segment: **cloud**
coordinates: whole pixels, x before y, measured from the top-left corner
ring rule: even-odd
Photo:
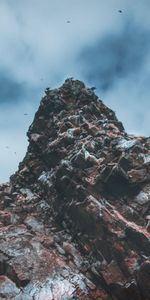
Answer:
[[[96,85],[99,96],[110,106],[115,110],[129,132],[142,133],[148,134],[149,118],[149,71],[150,67],[149,36],[150,21],[149,16],[150,3],[146,0],[101,0],[42,0],[30,0],[24,1],[0,0],[0,38],[1,42],[0,53],[0,134],[1,138],[0,147],[0,180],[5,181],[17,168],[18,163],[26,153],[27,139],[25,134],[32,120],[46,86],[53,88],[62,84],[66,77],[72,77],[84,80],[87,85]],[[122,14],[118,14],[118,9],[123,10]],[[11,151],[4,147],[9,144]],[[17,155],[13,155],[17,146]],[[23,115],[27,112],[28,116]]]
[[[0,105],[0,163],[0,182],[8,181],[10,175],[14,173],[17,169],[20,161],[24,158],[25,152],[26,152],[28,143],[26,135],[27,130],[29,126],[32,122],[35,112],[38,106],[38,103],[31,103],[23,101],[23,102],[18,103],[9,102],[8,106],[6,103]]]
[[[112,2],[109,10],[104,1],[95,0],[94,2],[85,0],[80,1],[76,0],[71,1],[67,0],[60,1],[38,0],[29,0],[25,2],[16,0],[12,6],[12,1],[2,0],[0,3],[0,34],[2,46],[1,45],[0,54],[4,59],[1,64],[5,69],[10,70],[16,79],[26,81],[33,85],[38,85],[41,76],[54,82],[56,78],[61,77],[74,68],[74,60],[76,55],[80,52],[82,47],[104,33],[110,29],[116,27],[116,21],[119,27],[121,20],[118,16],[117,9],[119,1]],[[68,25],[67,20],[71,20]]]
[[[150,32],[149,27],[147,28],[144,23],[137,22],[133,16],[130,15],[125,18],[124,22],[118,30],[106,33],[92,44],[82,50],[78,60],[80,72],[89,85],[93,85],[97,87],[97,92],[101,98],[105,101],[106,104],[116,111],[118,117],[124,124],[126,130],[130,133],[145,135],[150,135],[149,129],[150,109],[149,97],[150,97],[149,81],[150,73],[150,39],[149,41]]]
[[[8,131],[6,130],[0,131],[1,140],[0,143],[0,166],[1,170],[0,175],[0,182],[7,182],[10,176],[14,173],[18,166],[20,161],[22,161],[23,158],[25,153],[25,149],[27,148],[27,140],[25,140],[22,136],[22,130],[20,131],[17,130],[13,131],[9,129]]]
[[[7,106],[9,102],[13,102],[14,101],[16,103],[21,99],[23,94],[25,94],[26,91],[26,87],[23,82],[20,83],[16,81],[10,76],[6,75],[2,72],[0,75],[0,104],[3,103],[7,104]]]
[[[111,89],[115,83],[123,80],[128,77],[128,80],[135,80],[137,77],[137,73],[143,72],[144,64],[149,54],[150,46],[150,42],[149,38],[150,34],[150,30],[146,30],[131,20],[127,18],[127,19],[120,31],[114,32],[110,32],[103,37],[98,41],[90,46],[85,48],[82,52],[79,57],[79,62],[81,66],[80,70],[84,77],[90,82],[97,85],[100,91],[105,91]]]

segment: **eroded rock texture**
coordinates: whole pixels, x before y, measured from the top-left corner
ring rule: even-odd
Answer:
[[[24,161],[20,163],[18,172],[12,176],[9,184],[2,185],[0,189],[0,299],[27,300],[65,300],[69,299],[126,300],[150,300],[150,155],[150,138],[127,135],[121,122],[117,120],[115,113],[104,105],[97,97],[91,89],[86,88],[82,82],[67,79],[61,88],[53,90],[46,89],[46,95],[42,100],[33,122],[28,131],[29,145]]]

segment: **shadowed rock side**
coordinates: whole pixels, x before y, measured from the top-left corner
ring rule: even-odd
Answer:
[[[127,135],[121,122],[117,120],[115,113],[103,104],[94,93],[92,89],[85,88],[85,84],[77,80],[67,79],[59,89],[47,90],[28,132],[29,146],[24,160],[20,163],[18,171],[11,178],[10,183],[1,185],[0,192],[0,299],[27,300],[65,300],[73,299],[90,300],[94,299],[101,300],[150,300],[150,294],[150,142],[149,138]]]

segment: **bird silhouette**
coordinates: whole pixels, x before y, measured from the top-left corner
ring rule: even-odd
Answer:
[[[93,91],[97,88],[93,86],[94,87],[91,87],[92,92]]]
[[[23,114],[26,116],[29,114],[25,113]]]
[[[50,90],[49,86],[47,89],[46,87],[45,94],[48,95],[49,95]]]
[[[118,10],[119,13],[122,13],[122,10]]]
[[[68,19],[67,22],[67,23],[71,23]]]

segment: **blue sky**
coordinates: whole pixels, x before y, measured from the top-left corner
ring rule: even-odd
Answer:
[[[150,0],[48,0],[0,0],[0,117],[0,182],[8,181],[9,177],[17,168],[18,164],[25,155],[27,144],[26,132],[31,122],[46,87],[54,88],[62,84],[67,77],[72,77],[83,80],[89,86],[96,86],[96,92],[105,103],[116,111],[118,118],[123,122],[126,129],[129,133],[149,136],[150,103],[149,99],[150,95],[149,81],[150,75],[150,21],[149,17],[150,5]],[[121,9],[122,13],[117,12]]]

